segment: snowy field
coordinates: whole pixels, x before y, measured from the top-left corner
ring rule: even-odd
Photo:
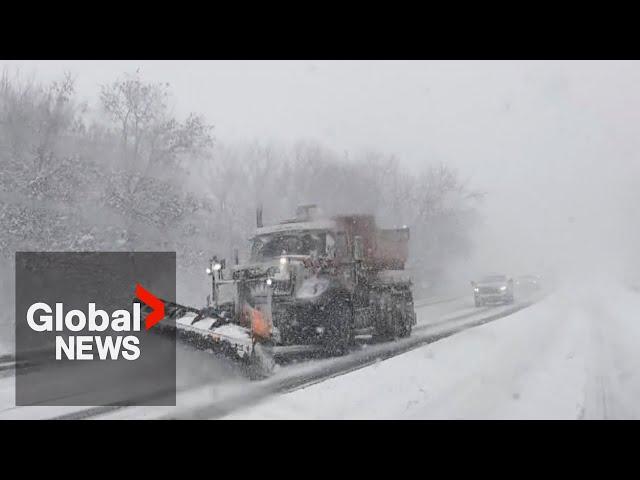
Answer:
[[[579,419],[640,418],[640,317],[640,296],[637,292],[600,284],[581,289],[562,289],[538,304],[486,325],[474,328],[368,367],[283,395],[271,398],[256,406],[229,414],[227,419]]]

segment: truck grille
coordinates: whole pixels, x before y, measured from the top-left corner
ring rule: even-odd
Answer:
[[[287,280],[277,281],[273,281],[272,285],[273,295],[288,295],[292,293],[292,289],[293,283]]]
[[[252,297],[266,297],[268,294],[268,290],[271,289],[274,296],[291,295],[293,283],[288,280],[273,280],[271,286],[266,285],[266,279],[260,279],[258,280],[252,280],[246,282]]]

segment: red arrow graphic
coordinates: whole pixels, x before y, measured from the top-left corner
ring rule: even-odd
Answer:
[[[152,308],[152,312],[145,317],[145,326],[147,330],[149,329],[162,320],[165,316],[165,303],[159,299],[150,292],[143,288],[140,284],[136,284],[135,295],[143,302],[147,305]]]

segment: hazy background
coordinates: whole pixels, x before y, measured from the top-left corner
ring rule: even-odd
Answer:
[[[95,110],[98,85],[112,82],[124,72],[140,71],[145,80],[169,82],[177,100],[173,107],[179,116],[191,111],[202,112],[215,127],[216,141],[292,144],[303,139],[315,140],[347,156],[369,149],[394,155],[413,172],[423,164],[441,162],[456,169],[474,188],[487,192],[481,210],[484,225],[474,235],[474,255],[457,268],[469,275],[483,270],[503,270],[510,274],[531,271],[629,272],[637,270],[639,162],[636,155],[640,146],[640,66],[639,62],[513,61],[2,61],[0,67],[18,68],[24,76],[31,74],[44,81],[53,80],[70,70],[76,79],[77,93]]]

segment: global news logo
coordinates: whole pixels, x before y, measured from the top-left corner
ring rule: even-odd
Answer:
[[[120,309],[114,311],[110,314],[105,310],[97,309],[95,303],[88,303],[87,313],[79,309],[65,310],[63,303],[55,303],[54,307],[44,302],[33,303],[27,310],[27,323],[34,332],[55,332],[55,360],[85,361],[90,360],[116,360],[123,359],[131,361],[136,360],[141,356],[139,334],[142,330],[141,313],[141,304],[134,300],[132,310]],[[138,282],[135,289],[135,296],[152,310],[145,316],[144,329],[149,330],[165,317],[164,302],[143,287]]]

